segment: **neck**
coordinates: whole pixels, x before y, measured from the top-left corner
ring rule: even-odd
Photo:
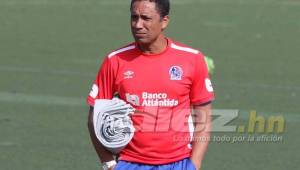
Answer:
[[[162,52],[167,48],[168,42],[164,35],[160,35],[156,40],[148,44],[138,44],[139,47],[142,52],[146,54],[158,54]]]

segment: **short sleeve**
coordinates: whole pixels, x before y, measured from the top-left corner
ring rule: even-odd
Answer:
[[[190,93],[190,98],[191,102],[193,105],[197,105],[204,104],[210,102],[214,100],[214,94],[212,84],[208,73],[208,69],[203,55],[201,54],[198,55],[194,57],[196,57],[195,62],[195,71],[194,73],[192,85]]]
[[[114,68],[110,58],[106,57],[101,66],[95,79],[93,83],[92,88],[87,98],[87,104],[91,106],[94,106],[95,100],[98,99],[112,99],[113,95],[115,91],[114,89],[115,75]]]

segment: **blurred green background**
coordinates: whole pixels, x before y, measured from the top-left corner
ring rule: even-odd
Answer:
[[[112,50],[132,41],[129,25],[129,0],[0,0],[0,170],[60,170],[99,169],[98,160],[89,139],[87,128],[87,109],[85,98],[89,91],[93,80],[104,56]],[[270,170],[299,169],[299,146],[300,98],[300,47],[300,0],[171,0],[171,22],[166,34],[178,41],[199,49],[205,54],[213,58],[216,66],[215,72],[212,76],[216,93],[215,109],[239,109],[244,116],[236,121],[246,122],[247,113],[251,110],[257,110],[260,115],[283,115],[287,121],[282,143],[239,143],[235,144],[212,142],[204,162],[204,170],[246,170],[259,169]]]

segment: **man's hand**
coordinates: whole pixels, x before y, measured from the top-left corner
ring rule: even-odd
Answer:
[[[194,120],[195,124],[195,128],[193,138],[192,149],[192,153],[190,158],[191,160],[194,164],[197,170],[201,168],[202,161],[203,159],[209,143],[211,127],[211,112],[212,108],[211,104],[205,104],[207,105],[199,106],[194,106],[194,110],[195,116]]]
[[[195,170],[200,170],[201,168],[201,161],[200,160],[196,160],[191,157],[190,159],[195,167],[197,169]]]
[[[107,170],[114,170],[114,169],[116,165],[113,166]]]
[[[93,107],[90,107],[89,111],[88,122],[88,127],[91,139],[92,142],[97,154],[100,159],[101,160],[105,162],[113,160],[113,154],[107,150],[105,148],[98,140],[96,136],[94,131],[93,118]]]

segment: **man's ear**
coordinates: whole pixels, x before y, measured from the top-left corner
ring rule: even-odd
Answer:
[[[162,20],[162,30],[163,30],[168,26],[169,22],[169,16],[167,15],[163,17]]]

